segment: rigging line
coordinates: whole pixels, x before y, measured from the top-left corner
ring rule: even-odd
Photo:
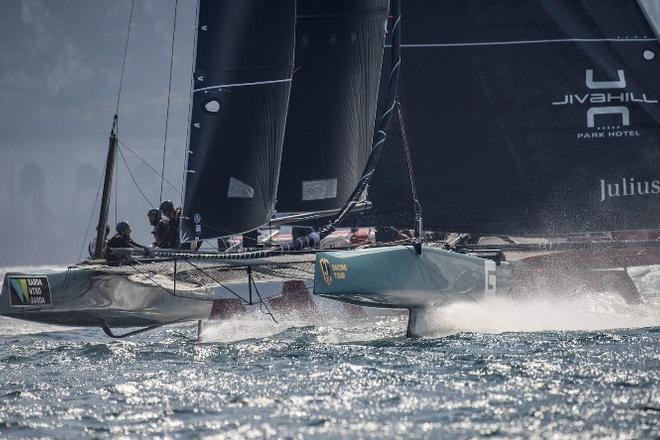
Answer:
[[[247,282],[251,282],[259,299],[260,311],[270,316],[272,320],[276,323],[278,323],[272,312],[266,303],[261,296],[256,284],[253,279],[252,276],[249,276],[249,281]],[[263,310],[264,309],[267,311],[263,312]]]
[[[83,238],[83,242],[81,248],[78,259],[80,261],[82,257],[84,251],[85,243],[89,237],[88,236],[92,221],[93,221],[94,215],[99,198],[103,184],[104,179],[104,175],[101,175],[97,191],[91,212],[85,234]]]
[[[439,43],[434,43],[402,44],[401,48],[435,48],[458,47],[491,46],[514,45],[542,44],[565,43],[599,43],[603,42],[620,43],[648,42],[659,40],[653,37],[643,37],[639,38],[635,37],[630,38],[626,37],[620,38],[562,38],[550,39],[528,40],[491,41],[475,42]],[[391,45],[387,45],[384,47],[391,47]]]
[[[115,207],[115,226],[118,222],[118,183],[119,179],[118,168],[118,163],[115,159],[114,168],[114,183],[115,189],[114,187]],[[118,127],[116,132],[118,137]]]
[[[410,182],[415,214],[415,236],[419,239],[421,239],[423,232],[422,207],[419,201],[417,192],[410,145],[408,140],[404,114],[403,108],[401,103],[398,99],[396,103],[398,113],[399,123],[402,136],[402,140]]]
[[[141,266],[146,266],[138,260],[134,259],[130,260],[134,263],[129,265],[132,270],[136,273],[144,276],[157,286],[168,294],[172,296],[176,296],[182,298],[190,299],[198,301],[212,301],[214,298],[206,296],[205,297],[182,294],[177,295],[175,290],[170,290],[162,284],[155,280],[155,278],[148,272],[142,271],[137,268]],[[176,276],[176,274],[173,274],[173,281]]]
[[[158,175],[161,173],[153,167],[153,166],[130,147],[122,141],[118,141],[119,145],[125,148],[135,156],[139,160],[144,164],[151,170]],[[166,179],[163,181],[174,190],[177,194],[181,195],[181,193],[176,186]]]
[[[236,83],[231,83],[223,84],[212,86],[196,89],[194,89],[194,92],[198,92],[203,91],[217,89],[231,88],[249,86],[257,85],[274,84],[287,82],[291,82],[293,78],[286,78],[284,79],[272,80],[268,80],[252,82]]]
[[[173,29],[171,47],[170,68],[169,73],[168,92],[165,122],[165,130],[163,148],[162,168],[161,175],[160,188],[159,201],[163,201],[163,184],[165,177],[166,153],[168,134],[169,117],[171,97],[174,54],[175,44],[178,4],[178,0],[175,0],[174,8]]]
[[[180,206],[183,206],[186,180],[187,176],[188,162],[188,158],[191,146],[190,141],[192,118],[193,100],[195,77],[195,71],[197,50],[198,38],[199,12],[200,12],[200,0],[195,1],[196,6],[195,13],[195,23],[193,35],[193,52],[190,81],[188,119],[186,140],[184,151],[184,157],[182,175],[180,198]]]
[[[173,292],[168,289],[163,285],[157,282],[148,272],[144,272],[138,269],[139,268],[137,267],[141,265],[139,261],[133,259],[132,261],[136,264],[130,264],[129,267],[135,272],[146,277],[157,286],[159,287],[167,293],[173,296],[176,296]]]
[[[149,207],[153,207],[154,206],[139,185],[130,169],[124,154],[121,148],[118,148],[121,157],[129,176],[138,190],[142,196],[146,201]]]
[[[209,274],[202,269],[197,266],[189,260],[187,259],[183,259],[194,268],[205,275],[213,281],[215,282],[221,287],[225,289],[242,301],[244,301],[242,302],[247,305],[250,303],[237,293]]]
[[[128,48],[130,36],[132,25],[134,8],[135,0],[131,0],[131,3],[129,15],[128,26],[124,48],[122,65],[120,77],[119,87],[116,105],[115,114],[118,114],[122,91],[127,55]]]
[[[134,272],[147,277],[150,281],[163,290],[169,295],[176,296],[175,292],[168,289],[162,284],[155,280],[153,276],[149,272],[141,271],[138,267],[142,265],[138,260],[132,259],[133,264],[128,265]],[[186,296],[186,298],[198,299],[202,300],[202,298],[195,298]],[[174,273],[173,278],[177,275]]]
[[[114,205],[115,223],[116,226],[118,223],[118,183],[119,179],[118,168],[118,162],[115,157],[114,164],[114,171],[113,169],[114,177],[114,192],[110,194],[110,197],[114,196],[115,206]],[[119,136],[119,121],[117,113],[115,113],[115,127],[114,125],[115,132],[115,136],[118,142]]]

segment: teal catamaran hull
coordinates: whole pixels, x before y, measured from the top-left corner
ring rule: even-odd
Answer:
[[[635,284],[628,274],[627,268],[654,265],[660,261],[660,242],[656,240],[630,240],[619,241],[569,242],[546,243],[535,251],[532,245],[508,245],[512,250],[505,253],[495,248],[465,249],[465,253],[424,246],[417,252],[413,246],[380,247],[358,250],[317,253],[314,294],[344,302],[372,307],[410,309],[408,335],[417,336],[425,334],[424,322],[433,308],[461,300],[479,302],[491,297],[504,297],[521,298],[537,295],[574,295],[593,291],[620,295],[628,304],[640,304],[642,300]]]
[[[420,335],[420,327],[427,312],[432,308],[456,301],[479,301],[492,296],[511,295],[511,268],[509,263],[490,260],[424,246],[419,254],[411,245],[367,249],[317,253],[314,294],[363,306],[410,309],[408,335]]]

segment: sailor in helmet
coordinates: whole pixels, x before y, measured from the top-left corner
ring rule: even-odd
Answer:
[[[107,242],[106,249],[106,260],[111,264],[119,264],[125,261],[128,255],[119,251],[119,249],[132,248],[143,248],[145,247],[133,241],[130,236],[131,232],[130,224],[124,221],[120,221],[116,226],[116,234]]]

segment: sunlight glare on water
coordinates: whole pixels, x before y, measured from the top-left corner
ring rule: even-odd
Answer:
[[[259,310],[233,321],[205,324],[201,342],[196,341],[196,324],[180,324],[125,340],[110,340],[98,329],[67,329],[0,318],[0,438],[107,438],[111,437],[228,438],[466,438],[483,437],[532,438],[657,438],[660,409],[660,333],[658,292],[660,270],[634,273],[645,304],[628,305],[616,295],[594,294],[565,299],[537,298],[519,302],[502,299],[451,305],[433,312],[433,329],[437,336],[415,339],[405,338],[406,316],[401,313],[350,315],[340,304],[323,301],[318,314],[276,314],[277,324]]]

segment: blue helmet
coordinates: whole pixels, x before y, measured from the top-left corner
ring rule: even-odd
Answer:
[[[118,233],[129,232],[130,232],[130,224],[124,221],[120,221],[116,226],[116,230]]]

